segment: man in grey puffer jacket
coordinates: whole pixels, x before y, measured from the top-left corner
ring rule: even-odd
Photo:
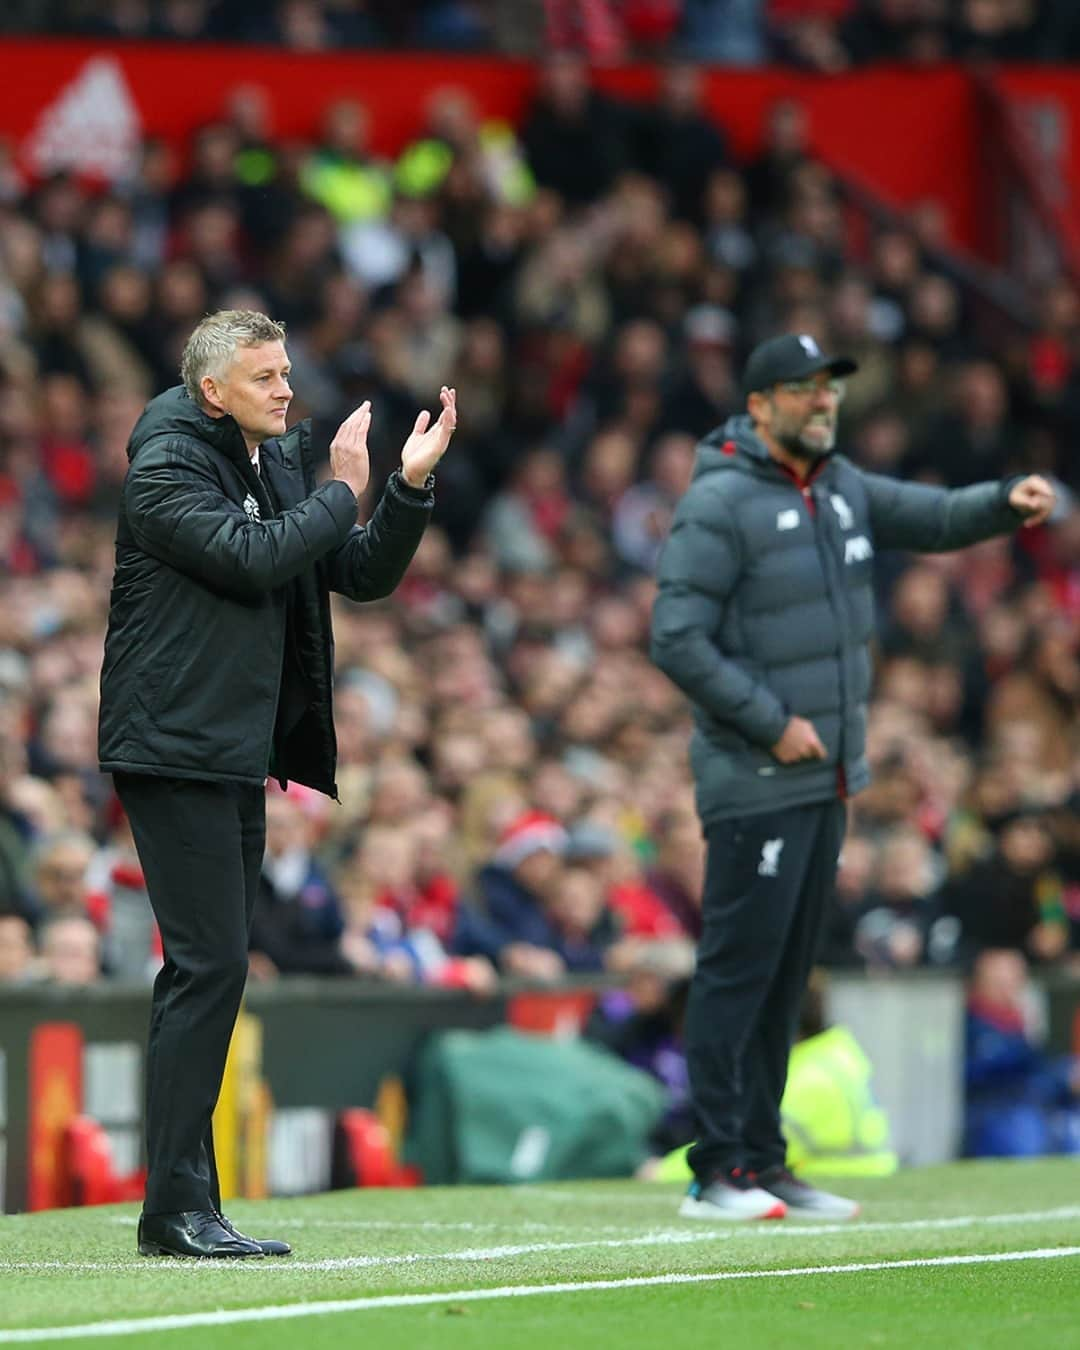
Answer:
[[[855,1203],[802,1184],[787,1171],[779,1109],[802,996],[835,880],[849,794],[868,785],[865,734],[872,671],[868,645],[874,629],[872,574],[876,548],[947,551],[1047,519],[1054,503],[1052,487],[1036,475],[950,491],[865,473],[834,451],[838,407],[853,361],[825,356],[811,336],[788,335],[763,342],[750,354],[743,380],[749,415],[734,417],[699,445],[694,477],[661,555],[652,629],[652,658],[693,701],[695,728],[690,748],[700,814],[708,843],[702,935],[687,1011],[685,1044],[700,1136],[689,1156],[695,1178],[680,1213],[722,1221],[795,1215],[832,1220],[855,1215]]]

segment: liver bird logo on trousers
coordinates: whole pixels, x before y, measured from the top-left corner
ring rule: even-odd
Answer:
[[[784,846],[784,838],[775,838],[766,841],[762,847],[761,857],[758,866],[758,874],[762,876],[769,876],[774,877],[778,875],[780,854]]]

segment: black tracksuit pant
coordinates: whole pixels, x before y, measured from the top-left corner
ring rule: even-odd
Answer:
[[[116,773],[114,783],[130,822],[154,913],[162,935],[165,959],[154,986],[145,1073],[148,1176],[144,1212],[149,1214],[221,1208],[211,1126],[231,1036],[243,994],[248,964],[248,937],[258,886],[265,839],[265,789],[259,786]]]
[[[703,905],[703,930],[687,1008],[685,1036],[691,1091],[698,1123],[697,1142],[688,1155],[694,1173],[701,1181],[738,1167],[753,1172],[784,1162],[786,1150],[780,1124],[780,1106],[802,998],[832,896],[845,825],[845,803],[836,800],[716,822],[706,830],[708,849]]]

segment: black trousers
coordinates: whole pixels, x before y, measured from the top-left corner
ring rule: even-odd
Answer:
[[[690,1085],[698,1123],[697,1141],[688,1157],[695,1175],[702,1180],[738,1167],[753,1172],[784,1162],[786,1150],[780,1122],[780,1108],[803,995],[832,896],[847,810],[839,800],[721,821],[706,830],[708,849],[703,905],[703,930],[688,1001],[685,1035]]]
[[[146,1133],[148,1172],[144,1212],[149,1214],[221,1208],[210,1118],[219,1094],[230,1039],[242,998],[248,966],[248,937],[256,897],[265,840],[265,796],[263,787],[119,774],[114,776],[117,793],[130,821],[151,904],[162,935],[165,959],[154,985],[146,1064]]]

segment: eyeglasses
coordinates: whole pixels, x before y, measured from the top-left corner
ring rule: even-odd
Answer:
[[[801,397],[810,397],[823,390],[836,398],[838,402],[843,400],[846,390],[846,383],[842,379],[834,378],[822,384],[811,378],[801,380],[783,381],[777,387],[787,393]]]

